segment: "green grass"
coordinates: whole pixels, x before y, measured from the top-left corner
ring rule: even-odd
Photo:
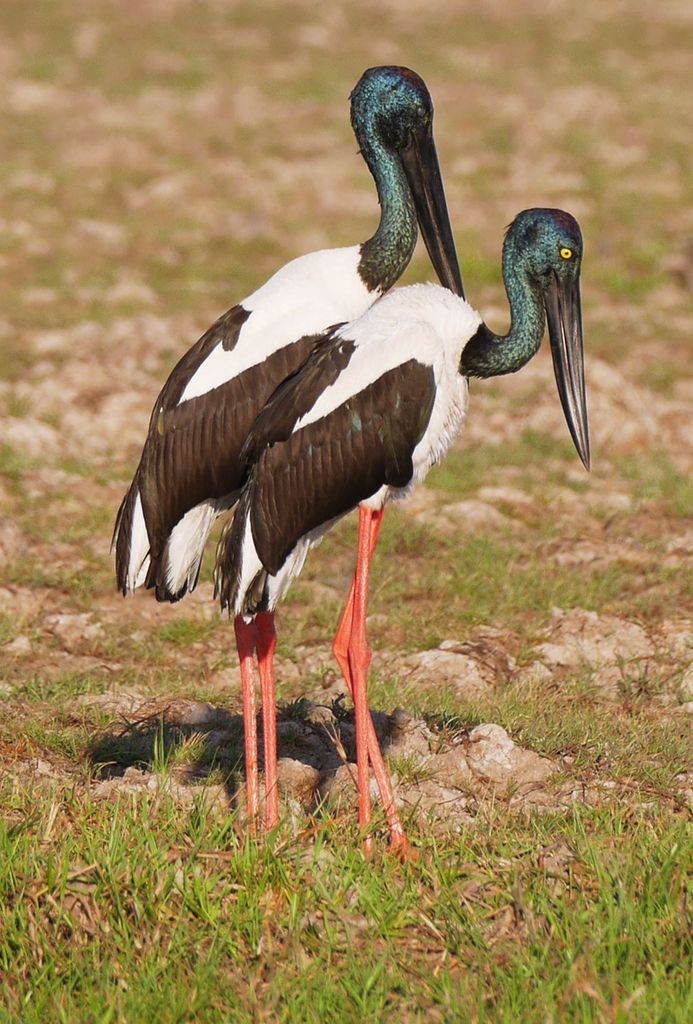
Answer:
[[[427,478],[426,484],[429,488],[452,491],[458,494],[474,491],[484,484],[492,483],[493,471],[504,467],[532,468],[543,467],[548,460],[571,459],[574,453],[569,441],[559,443],[547,435],[525,430],[515,443],[462,448],[451,451],[443,462],[432,470]],[[564,473],[551,466],[549,473],[542,477],[542,483],[562,481]]]
[[[680,517],[690,517],[693,513],[693,481],[689,475],[677,470],[665,453],[657,452],[638,458],[625,458],[620,461],[620,469],[625,480],[629,482],[637,499],[642,502],[651,502],[668,514]]]
[[[24,700],[34,702],[55,701],[60,703],[67,702],[80,695],[99,693],[103,692],[107,686],[107,675],[91,675],[80,672],[71,671],[48,678],[41,676],[33,676],[25,677],[16,689],[17,696]]]
[[[167,623],[159,631],[159,639],[164,643],[169,643],[179,646],[188,646],[194,643],[204,642],[210,638],[219,624],[217,621],[211,622],[203,622],[186,619],[178,619]]]
[[[255,1021],[259,1007],[274,1021],[380,1021],[385,1019],[511,1021],[594,1020],[683,1022],[691,1009],[683,867],[693,851],[683,822],[675,817],[578,810],[567,820],[548,817],[526,823],[493,819],[452,840],[418,836],[422,861],[404,869],[387,856],[369,864],[337,823],[326,822],[307,847],[281,834],[267,850],[239,839],[233,818],[210,815],[201,799],[185,813],[166,797],[118,801],[106,819],[98,802],[59,790],[39,808],[16,792],[6,794],[7,820],[0,829],[0,892],[4,915],[0,970],[9,982],[0,1021],[48,1021]],[[38,854],[42,836],[49,849]]]
[[[0,471],[4,477],[15,491],[21,487],[21,482],[23,475],[30,463],[28,459],[11,445],[4,443],[0,445]]]
[[[16,628],[13,617],[9,613],[3,612],[0,616],[0,645],[7,643],[14,637]]]

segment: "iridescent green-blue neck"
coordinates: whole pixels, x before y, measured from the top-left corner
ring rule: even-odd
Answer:
[[[429,135],[433,112],[432,102],[424,81],[411,69],[395,66],[380,66],[367,69],[357,83],[351,95],[351,122],[362,154],[376,183],[381,212],[381,219],[376,233],[361,246],[359,273],[369,289],[386,291],[396,282],[411,258],[417,239],[417,217],[411,182],[403,162],[403,153],[414,139]]]
[[[485,323],[481,324],[476,334],[467,344],[462,354],[461,371],[466,376],[488,378],[515,372],[523,367],[539,349],[543,337],[545,322],[544,307],[537,287],[532,285],[524,272],[524,268],[508,261],[504,250],[503,268],[504,272],[504,281],[509,302],[511,322],[509,331],[504,335],[495,334]]]
[[[485,378],[512,373],[522,368],[538,351],[544,334],[546,289],[551,282],[571,276],[579,275],[582,241],[578,225],[570,215],[555,210],[533,209],[524,211],[515,218],[505,237],[502,260],[502,272],[510,309],[510,329],[505,335],[497,335],[484,322],[462,352],[460,370],[465,376]]]
[[[408,183],[400,160],[377,139],[371,139],[362,151],[375,180],[381,212],[380,222],[374,235],[361,245],[359,274],[370,290],[378,289],[385,291],[394,285],[411,259],[417,241],[417,218]]]

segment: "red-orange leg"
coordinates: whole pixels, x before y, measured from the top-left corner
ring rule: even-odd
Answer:
[[[258,663],[261,687],[263,724],[265,780],[265,828],[268,832],[279,823],[277,760],[276,701],[275,675],[273,659],[276,646],[276,635],[273,612],[261,612],[256,615]]]
[[[391,846],[396,852],[407,854],[410,849],[402,823],[396,808],[395,798],[389,774],[384,762],[370,713],[369,712],[367,724],[368,753],[380,794],[387,820]],[[356,574],[339,624],[333,645],[333,651],[353,700],[354,694],[349,658],[349,648],[352,630],[356,582]],[[371,512],[369,519],[369,556],[372,561],[384,513],[382,509],[376,512]],[[370,664],[371,652],[366,646],[368,662]]]
[[[234,624],[241,674],[244,729],[246,783],[246,806],[251,835],[255,833],[255,827],[259,811],[259,781],[258,770],[256,704],[254,666],[254,656],[256,637],[256,629],[255,622],[246,623],[241,615],[234,619]]]
[[[354,574],[349,594],[335,636],[333,644],[333,653],[339,665],[350,694],[353,700],[353,689],[349,664],[348,652],[353,620],[353,610],[356,581],[356,574]],[[371,513],[370,524],[369,550],[371,559],[375,550],[383,518],[384,510]],[[361,519],[359,519],[359,529],[361,529]]]
[[[371,659],[366,638],[366,618],[369,572],[371,552],[370,547],[370,531],[372,513],[370,509],[360,508],[357,563],[354,585],[354,594],[352,622],[348,651],[349,665],[352,680],[355,711],[359,827],[364,833],[364,849],[367,854],[372,853],[373,837],[365,832],[371,821],[371,809],[368,762],[368,722],[370,717],[367,696],[367,670]]]

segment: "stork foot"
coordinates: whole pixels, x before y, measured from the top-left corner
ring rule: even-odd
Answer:
[[[398,861],[403,864],[410,864],[417,863],[420,859],[420,853],[411,846],[405,835],[400,837],[392,838],[389,845],[388,852],[395,856]]]

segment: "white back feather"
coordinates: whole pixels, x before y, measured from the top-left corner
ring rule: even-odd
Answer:
[[[360,246],[317,251],[300,257],[285,265],[257,290],[239,304],[251,314],[241,329],[237,344],[228,352],[219,343],[191,377],[182,393],[179,403],[206,393],[253,366],[258,365],[274,352],[304,336],[319,333],[336,323],[357,318],[378,298],[378,293],[369,292],[358,273]]]

